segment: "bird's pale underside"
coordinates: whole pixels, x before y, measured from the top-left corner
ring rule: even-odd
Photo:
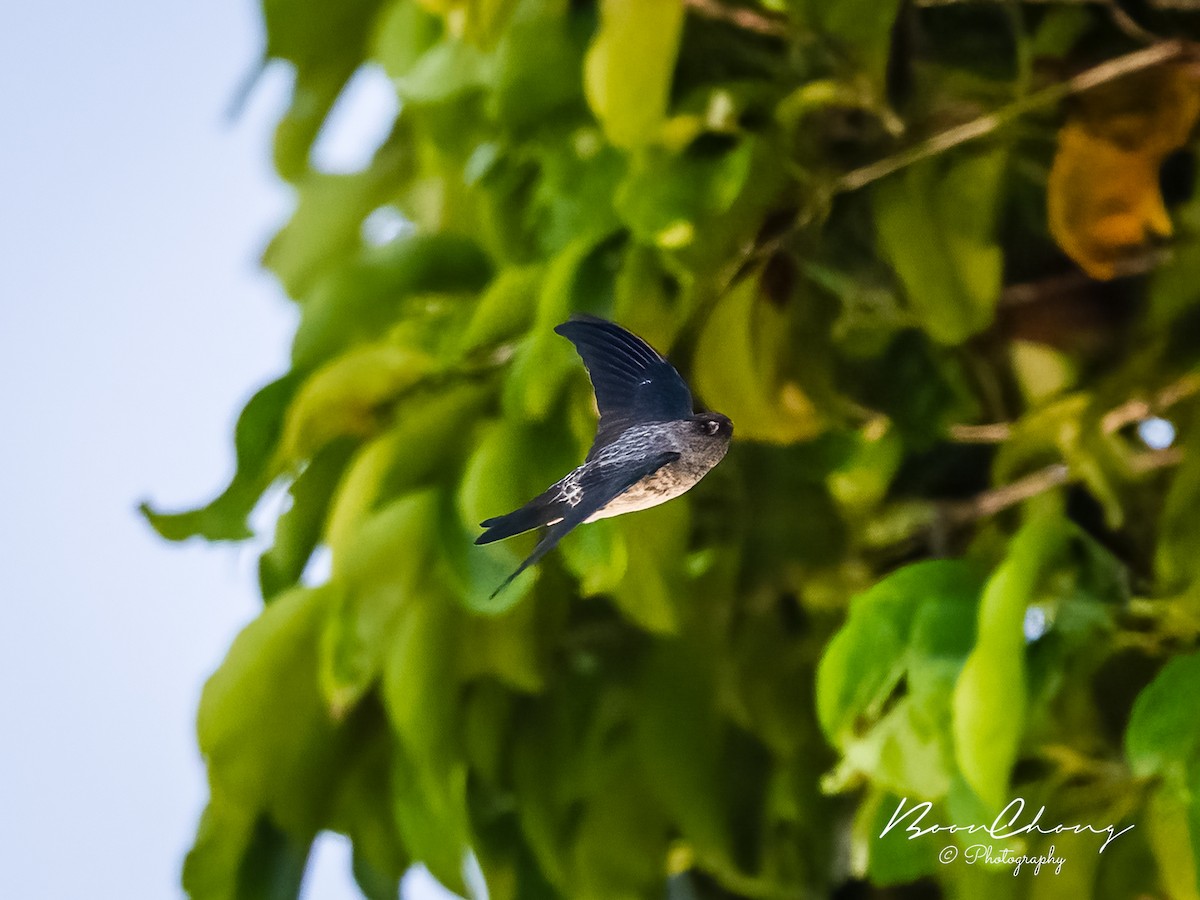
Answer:
[[[645,509],[673,499],[692,487],[725,456],[732,434],[732,422],[720,413],[693,413],[690,390],[670,363],[638,337],[611,322],[581,315],[557,327],[555,331],[571,340],[582,358],[592,380],[600,415],[597,435],[584,462],[537,497],[511,513],[485,520],[477,544],[491,543],[541,526],[546,529],[533,552],[497,590],[497,594],[525,569],[539,560],[564,536],[582,523]]]

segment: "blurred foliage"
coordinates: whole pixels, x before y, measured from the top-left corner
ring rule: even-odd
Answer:
[[[243,540],[265,491],[288,492],[259,568],[265,610],[237,639],[202,694],[198,728],[212,795],[182,877],[195,900],[297,896],[310,843],[324,829],[350,836],[356,878],[368,898],[395,897],[399,877],[416,860],[460,892],[465,854],[476,854],[492,898],[1200,897],[1200,654],[1200,217],[1191,134],[1200,99],[1188,43],[1150,42],[1196,33],[1197,15],[1138,5],[1136,24],[1114,4],[931,3],[872,0],[263,0],[268,54],[295,69],[294,96],[275,133],[275,167],[295,187],[296,208],[263,257],[301,311],[290,370],[247,402],[236,429],[237,474],[222,496],[192,513],[145,512],[166,539]],[[587,378],[570,345],[551,330],[575,310],[613,317],[671,355],[703,401],[737,423],[730,456],[690,494],[661,508],[587,525],[495,599],[490,593],[530,548],[532,537],[476,548],[477,521],[515,508],[579,462],[596,423]],[[1101,852],[1095,833],[1020,834],[994,848],[1066,856],[1062,874],[938,860],[939,850],[979,843],[979,835],[880,836],[901,799],[931,803],[927,823],[988,823],[1015,796],[1046,809],[1042,825],[1136,826]],[[389,135],[364,171],[332,174],[309,162],[313,143],[351,76],[365,65],[387,74],[401,104]],[[1173,446],[1146,446],[1138,424],[1161,412],[1179,431]]]

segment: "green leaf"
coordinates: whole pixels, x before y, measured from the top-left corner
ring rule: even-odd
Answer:
[[[392,3],[384,9],[379,17],[372,40],[372,58],[380,64],[390,79],[395,81],[406,76],[419,59],[438,41],[445,28],[440,19],[415,2]]]
[[[517,354],[510,369],[504,392],[505,410],[512,418],[537,421],[544,421],[564,387],[564,383],[572,369],[578,366],[578,359],[570,342],[553,331],[554,327],[567,320],[574,308],[594,312],[585,305],[571,302],[577,298],[585,264],[598,249],[595,239],[589,237],[575,241],[555,257],[548,266],[540,291],[534,330]]]
[[[440,480],[455,469],[467,447],[463,439],[489,397],[488,388],[475,384],[459,384],[410,396],[398,407],[395,424],[384,433],[362,445],[351,461],[333,499],[325,530],[326,539],[336,555],[346,552],[355,539],[355,532],[363,520],[383,503]]]
[[[581,813],[572,850],[573,869],[578,873],[573,895],[581,900],[605,900],[609,898],[652,896],[662,885],[662,861],[667,854],[671,825],[659,810],[647,806],[645,800],[649,788],[638,769],[638,761],[631,742],[626,740],[611,749],[593,772],[593,791]]]
[[[258,565],[260,589],[264,599],[269,600],[284,590],[297,584],[320,538],[325,518],[354,446],[352,441],[331,443],[317,454],[309,465],[295,480],[289,490],[292,506],[276,520],[273,545],[260,556]]]
[[[307,459],[336,438],[348,435],[362,437],[369,436],[381,427],[380,420],[388,405],[435,370],[435,362],[423,353],[388,342],[379,342],[358,347],[341,355],[315,372],[306,380],[288,409],[279,450],[279,458],[286,463],[293,464]]]
[[[487,614],[500,614],[525,597],[538,576],[536,568],[528,570],[498,596],[490,595],[533,547],[534,534],[479,546],[473,544],[477,522],[517,509],[573,467],[575,449],[559,422],[540,426],[521,425],[506,419],[485,431],[461,476],[456,503],[456,515],[446,515],[443,520],[443,554],[448,567],[447,577],[468,609]]]
[[[568,570],[580,580],[580,596],[587,597],[610,592],[621,582],[627,571],[630,551],[627,547],[625,535],[612,520],[601,520],[574,531],[561,543],[561,553]]]
[[[865,839],[868,843],[867,873],[872,883],[878,885],[897,885],[937,873],[936,846],[931,839],[908,840],[908,835],[894,831],[880,838],[901,800],[900,796],[884,792],[874,794],[860,809],[861,822],[866,824]]]
[[[666,114],[672,78],[684,19],[684,6],[681,0],[602,0],[600,27],[587,55],[584,81],[588,102],[612,144],[622,147],[636,147],[656,140]]]
[[[386,201],[404,179],[409,163],[408,148],[404,147],[404,131],[397,131],[377,153],[371,165],[364,171],[351,174],[308,173],[298,185],[298,204],[290,220],[273,238],[263,254],[263,265],[276,275],[290,296],[297,299],[305,297],[319,278],[334,270],[337,265],[353,257],[361,246],[361,226],[367,215]]]
[[[462,655],[464,680],[471,682],[464,690],[462,710],[463,722],[463,750],[473,772],[489,787],[498,785],[502,777],[508,777],[514,722],[513,715],[517,705],[516,695],[498,682],[484,678],[478,679],[471,662],[477,657],[471,645],[479,643],[479,636],[468,634]],[[486,626],[496,622],[501,623],[500,634],[516,633],[525,636],[521,628],[512,628],[502,619],[480,620]],[[531,608],[533,604],[524,604],[513,613],[517,616]],[[481,840],[485,845],[488,837],[481,835]],[[500,813],[494,818],[503,818],[505,813]],[[480,824],[476,819],[477,830]]]
[[[162,537],[175,542],[199,535],[209,540],[244,540],[252,535],[247,522],[248,516],[277,473],[273,466],[274,455],[282,434],[285,410],[290,404],[300,382],[295,372],[289,374],[263,388],[251,398],[239,416],[235,432],[236,472],[228,487],[208,505],[188,512],[171,514],[158,512],[143,502],[139,510]]]
[[[542,703],[525,705],[515,722],[512,743],[512,776],[519,823],[524,839],[544,878],[563,896],[570,896],[567,887],[569,826],[575,794],[568,786],[573,770],[578,768],[578,743],[584,704],[591,702],[593,694],[575,690],[564,702],[561,684],[552,686],[553,695]]]
[[[621,579],[612,590],[614,602],[626,618],[646,631],[661,634],[672,634],[678,630],[680,614],[676,607],[677,599],[686,595],[684,566],[690,531],[689,505],[686,501],[676,500],[613,521],[622,539],[626,562],[620,568]]]
[[[1077,373],[1068,356],[1044,344],[1031,341],[1014,340],[1011,347],[1012,365],[1024,396],[1031,405],[1035,406],[1053,398],[1068,389],[1074,384]]]
[[[754,140],[746,138],[734,142],[730,148],[718,152],[693,150],[676,155],[662,149],[647,149],[634,160],[614,199],[616,210],[635,238],[647,244],[672,249],[689,245],[697,238],[697,234],[730,209],[746,187],[752,175],[757,144]]]
[[[1012,481],[1034,469],[1061,460],[1069,466],[1073,474],[1080,478],[1103,508],[1107,525],[1114,529],[1121,527],[1124,515],[1119,482],[1127,476],[1128,468],[1117,436],[1104,433],[1094,398],[1090,393],[1075,392],[1033,410],[1021,419],[997,455],[994,466],[994,478],[1000,482]]]
[[[749,733],[754,734],[778,758],[789,760],[806,751],[815,740],[813,710],[796,686],[812,681],[811,649],[801,642],[782,624],[775,608],[744,614],[742,623],[731,636],[729,650],[730,685],[727,691],[732,719]],[[774,661],[770,668],[763,665],[764,658]]]
[[[292,349],[293,366],[299,369],[314,368],[354,345],[378,340],[405,315],[414,295],[475,293],[485,287],[492,273],[491,264],[475,242],[459,236],[444,234],[413,235],[381,247],[368,249],[318,283],[305,301]]]
[[[330,717],[318,685],[318,641],[334,593],[329,588],[297,589],[280,596],[238,635],[221,667],[207,680],[201,697],[197,728],[201,752],[206,760],[212,792],[240,809],[261,810],[289,834],[311,837],[323,824],[329,793],[337,777],[346,734]]]
[[[238,873],[252,837],[257,817],[257,811],[240,809],[227,803],[221,804],[214,798],[207,805],[200,820],[195,840],[184,861],[182,876],[183,887],[191,900],[235,900],[239,896]]]
[[[962,158],[947,166],[941,159],[919,163],[877,185],[874,192],[874,209],[880,247],[903,283],[909,302],[923,329],[941,344],[958,344],[990,325],[1001,288],[1003,255],[995,236],[1000,194],[1007,158],[1003,151],[992,151],[985,154]]]
[[[394,739],[376,697],[372,697],[369,719],[361,729],[334,798],[329,824],[332,829],[349,837],[353,845],[353,871],[355,879],[368,897],[396,899],[399,883],[410,863],[397,829],[392,802]]]
[[[469,0],[465,28],[466,37],[485,47],[495,43],[499,35],[506,33],[506,28],[513,13],[520,5],[519,0]]]
[[[1030,42],[1030,53],[1034,58],[1063,56],[1085,35],[1093,23],[1085,10],[1075,7],[1061,7],[1048,11],[1042,18]]]
[[[464,524],[477,524],[486,518],[504,514],[522,505],[579,464],[584,453],[575,437],[567,431],[559,418],[544,424],[529,424],[517,419],[505,419],[484,432],[461,478],[458,505]]]
[[[1158,540],[1155,558],[1155,569],[1163,590],[1178,590],[1200,579],[1200,560],[1196,551],[1200,544],[1200,516],[1196,513],[1200,505],[1200,452],[1188,451],[1173,478],[1158,523]]]
[[[271,57],[288,60],[300,66],[326,64],[330,59],[347,54],[347,46],[354,47],[363,41],[370,27],[374,11],[380,4],[380,0],[351,0],[332,8],[320,6],[310,7],[291,0],[263,0],[261,5],[266,32],[266,53]]]
[[[693,364],[695,389],[707,404],[733,419],[738,438],[776,443],[789,443],[813,437],[821,428],[819,414],[797,384],[780,378],[781,364],[787,351],[787,314],[760,299],[757,278],[746,277],[720,299],[707,320],[697,346]]]
[[[834,3],[823,0],[792,0],[806,18],[851,53],[882,88],[892,37],[893,25],[901,6],[900,0],[838,0]]]
[[[194,844],[184,860],[182,879],[183,888],[191,900],[239,900],[250,897],[272,900],[295,900],[299,897],[301,882],[309,854],[310,840],[294,838],[281,832],[253,810],[242,810],[214,795],[203,814]]]
[[[1190,701],[1200,690],[1200,652],[1172,658],[1138,696],[1133,708],[1125,738],[1126,753],[1134,774],[1140,777],[1163,776],[1175,787],[1182,788],[1185,781],[1185,770],[1194,765],[1200,746],[1200,720],[1189,713]]]
[[[527,596],[538,574],[529,568],[496,595],[496,590],[515,569],[520,561],[510,546],[493,544],[476,546],[474,540],[478,533],[473,526],[464,523],[448,497],[442,508],[439,537],[442,559],[438,571],[443,583],[449,586],[463,605],[472,612],[485,615],[500,615],[506,613]]]
[[[441,768],[443,762],[457,756],[453,723],[456,707],[454,701],[458,692],[457,666],[459,626],[463,613],[451,602],[431,591],[409,601],[397,632],[389,642],[383,693],[390,721],[416,762]]]
[[[631,243],[623,255],[620,269],[615,278],[613,304],[614,318],[655,347],[666,351],[674,342],[681,324],[681,312],[673,295],[674,282],[670,279],[658,249],[644,244]]]
[[[838,440],[784,446],[742,443],[736,437],[726,461],[707,479],[710,486],[714,478],[735,477],[748,495],[757,498],[751,507],[744,510],[736,527],[742,570],[750,585],[784,585],[792,589],[785,573],[799,565],[811,570],[822,568],[831,560],[843,557],[849,535],[846,523],[821,480],[845,450]],[[838,588],[839,610],[844,604],[845,589]],[[796,516],[798,508],[807,511],[805,516]],[[735,422],[735,433],[740,434],[739,424]],[[857,582],[851,590],[862,586]]]
[[[482,294],[466,330],[461,337],[460,348],[464,352],[493,346],[502,342],[513,340],[527,331],[532,323],[541,281],[544,271],[540,265],[503,269]]]
[[[843,753],[843,761],[825,785],[838,791],[865,773],[877,787],[901,795],[936,800],[948,794],[955,771],[951,726],[951,700],[956,680],[973,643],[975,605],[980,582],[972,567],[959,561],[931,561],[911,565],[895,572],[852,601],[849,620],[827,648],[817,672],[817,711],[823,730]]]
[[[428,573],[435,546],[430,539],[435,532],[440,501],[437,490],[428,490],[393,501],[363,522],[340,555],[334,552],[332,584],[340,593],[324,631],[321,646],[321,687],[332,711],[339,716],[358,701],[382,671],[389,652],[402,628],[408,610],[423,599],[430,587]]]
[[[990,809],[999,811],[1006,803],[1010,773],[1016,758],[1024,729],[1028,696],[1025,663],[1024,615],[1039,583],[1066,548],[1069,531],[1058,516],[1044,511],[1034,514],[1013,537],[1006,558],[989,579],[980,602],[977,641],[960,674],[954,693],[954,751],[964,779]]]
[[[1149,324],[1157,330],[1173,329],[1195,315],[1195,298],[1194,287],[1200,274],[1200,241],[1196,240],[1200,232],[1200,192],[1193,191],[1191,198],[1173,213],[1187,238],[1178,242],[1180,250],[1160,267],[1156,267],[1151,278],[1147,300]],[[1194,350],[1188,356],[1194,361]]]
[[[605,143],[598,128],[584,127],[577,130],[570,144],[564,146],[550,145],[539,154],[540,176],[529,202],[528,223],[536,227],[535,240],[543,256],[557,254],[578,240],[599,241],[621,229],[622,223],[615,208],[617,195],[630,164],[625,154]]]
[[[461,478],[457,501],[462,520],[467,523],[478,523],[488,518],[501,515],[519,507],[545,488],[538,476],[539,432],[507,419],[491,423],[483,432]]]
[[[938,687],[933,672],[947,661],[956,670],[970,649],[971,623],[980,580],[971,565],[947,560],[916,563],[898,570],[852,599],[847,622],[828,645],[817,670],[817,712],[822,729],[832,742],[839,746],[853,737],[862,718],[874,718],[906,672],[914,682],[909,688],[919,695],[935,693]]]
[[[403,102],[418,105],[443,103],[463,93],[482,91],[492,79],[492,60],[473,45],[448,36],[426,51],[396,83],[398,94]]]
[[[497,49],[495,78],[489,100],[489,110],[494,117],[516,131],[539,128],[557,114],[583,105],[583,85],[581,75],[585,46],[580,29],[573,27],[571,17],[545,5],[526,4],[500,38]]]
[[[484,875],[489,897],[493,900],[562,900],[562,895],[549,884],[523,837],[515,812],[498,811],[481,822],[476,821],[476,841],[473,848]]]
[[[852,513],[863,514],[875,508],[884,498],[903,458],[904,444],[896,428],[889,428],[881,434],[867,428],[855,436],[855,446],[849,458],[829,475],[827,482],[831,493],[843,507]]]
[[[377,871],[359,853],[353,852],[351,870],[355,883],[366,900],[394,900],[400,893],[402,879],[385,875]]]
[[[723,727],[714,704],[714,662],[711,651],[692,635],[658,644],[649,656],[640,675],[640,700],[636,730],[639,753],[651,792],[674,819],[683,837],[694,847],[698,855],[712,863],[729,866],[734,855],[730,827],[719,793],[709,788],[722,778],[719,761]]]
[[[1193,797],[1179,794],[1177,786],[1164,785],[1155,790],[1150,797],[1147,807],[1147,826],[1152,849],[1161,874],[1163,884],[1170,896],[1188,900],[1196,900],[1200,895],[1197,860],[1200,830]]]
[[[1029,856],[1048,856],[1052,848],[1056,857],[1070,862],[1064,862],[1062,870],[1050,869],[1054,879],[1035,876],[1027,900],[1056,900],[1062,896],[1091,897],[1096,895],[1097,870],[1103,857],[1096,853],[1096,839],[1094,835],[1065,832],[1041,839],[1031,849]],[[1047,870],[1044,866],[1040,874],[1046,874]]]
[[[296,180],[307,170],[309,149],[342,89],[364,57],[368,38],[375,16],[384,0],[355,0],[334,4],[299,4],[290,0],[263,0],[262,7],[266,28],[266,56],[291,61],[297,69],[290,106],[277,127],[274,152],[276,168],[285,179]]]
[[[459,679],[457,661],[462,614],[453,601],[430,589],[420,597],[411,598],[389,647],[384,673],[383,694],[388,716],[400,742],[393,761],[397,784],[393,796],[398,825],[405,844],[415,859],[424,862],[443,884],[463,894],[462,866],[471,839],[466,806],[466,767],[457,740]]]
[[[502,613],[484,616],[472,616],[467,619],[462,636],[461,668],[460,675],[464,681],[488,676],[519,692],[536,693],[543,689],[546,669],[544,628],[546,617],[536,599],[513,605]]]
[[[440,770],[436,778],[425,769],[426,763],[415,763],[401,744],[393,757],[394,785],[392,799],[398,829],[414,860],[423,863],[441,884],[457,895],[466,896],[468,892],[462,875],[468,849],[469,827],[467,812],[467,770],[462,763],[448,764],[444,772]]]
[[[845,761],[855,771],[867,773],[875,784],[886,790],[923,799],[943,798],[951,787],[953,764],[946,733],[949,720],[949,692],[945,691],[941,703],[928,703],[928,709],[911,696],[899,700],[884,714],[865,737],[848,743],[845,750]]]

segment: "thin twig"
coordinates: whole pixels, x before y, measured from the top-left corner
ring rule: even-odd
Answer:
[[[1150,399],[1137,398],[1131,399],[1106,412],[1101,419],[1101,431],[1106,434],[1112,434],[1131,424],[1162,413],[1182,401],[1200,393],[1200,375],[1188,374],[1161,389]],[[982,424],[953,424],[948,427],[947,435],[951,440],[962,443],[1002,443],[1010,438],[1015,424],[1011,421]]]
[[[954,525],[992,516],[1002,511],[1068,482],[1070,478],[1070,468],[1062,463],[1056,463],[1031,473],[1009,484],[981,492],[971,499],[946,504],[944,510],[947,519]]]
[[[1159,469],[1171,467],[1179,464],[1183,461],[1185,453],[1182,445],[1158,450],[1145,452],[1137,454],[1129,460],[1129,467],[1131,472],[1136,475],[1142,475]]]
[[[1123,10],[1115,0],[1019,0],[1022,4],[1043,6],[1054,5],[1097,6],[1104,7],[1116,27],[1132,39],[1145,43],[1155,42],[1161,38],[1142,27]],[[973,4],[984,5],[1008,4],[1012,0],[914,0],[917,7],[938,7]],[[1197,0],[1183,0],[1183,2],[1192,4],[1192,10],[1200,6]]]
[[[915,6],[930,8],[960,5],[997,5],[1010,2],[1010,0],[915,0]],[[1076,5],[1080,6],[1105,5],[1111,0],[1020,0],[1020,2],[1029,5]]]
[[[992,516],[1052,489],[1077,480],[1065,463],[1055,463],[1033,472],[1009,484],[983,491],[968,500],[941,504],[944,521],[951,525],[960,525]],[[1136,475],[1143,475],[1156,470],[1177,465],[1184,459],[1183,447],[1173,447],[1162,450],[1148,451],[1134,455],[1129,462],[1129,470]]]
[[[1149,400],[1140,399],[1132,399],[1107,412],[1101,420],[1102,431],[1109,434],[1114,433],[1127,425],[1141,421],[1153,415],[1157,415],[1178,403],[1200,392],[1200,375],[1189,374],[1161,390]]]
[[[717,0],[684,0],[684,5],[698,15],[703,17],[733,25],[739,28],[769,37],[786,38],[790,33],[787,21],[764,12],[745,7],[727,6]]]
[[[1162,39],[1161,35],[1156,34],[1143,27],[1130,16],[1119,4],[1116,0],[1107,0],[1104,4],[1115,26],[1130,38],[1148,44],[1152,44]]]
[[[998,300],[998,305],[1005,308],[1034,303],[1085,288],[1095,283],[1081,271],[1073,270],[1034,281],[1005,286]],[[1149,247],[1133,256],[1123,259],[1116,267],[1115,277],[1124,278],[1146,274],[1160,267],[1172,259],[1173,255],[1170,248],[1160,247]]]
[[[983,444],[1002,443],[1009,439],[1012,433],[1012,424],[1004,422],[978,425],[968,424],[952,424],[947,430],[948,437],[955,442]]]
[[[990,133],[1031,111],[1140,71],[1178,59],[1187,53],[1189,46],[1182,41],[1171,40],[1106,61],[1067,80],[1046,87],[1004,108],[936,134],[916,145],[884,159],[848,172],[836,182],[836,191],[856,190],[910,165]]]

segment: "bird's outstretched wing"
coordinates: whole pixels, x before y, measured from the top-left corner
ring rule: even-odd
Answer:
[[[556,327],[555,331],[573,342],[587,369],[595,392],[600,419],[595,441],[588,455],[590,460],[598,449],[610,443],[629,427],[637,424],[685,419],[693,414],[692,397],[686,384],[671,364],[644,341],[616,324],[594,317],[580,315]]]
[[[601,465],[579,469],[521,508],[503,516],[486,519],[480,526],[488,528],[474,543],[484,544],[503,539],[539,526],[548,526],[531,555],[492,593],[493,598],[527,568],[541,559],[568,533],[640,480],[679,458],[680,453],[665,451],[642,460],[614,465]]]

